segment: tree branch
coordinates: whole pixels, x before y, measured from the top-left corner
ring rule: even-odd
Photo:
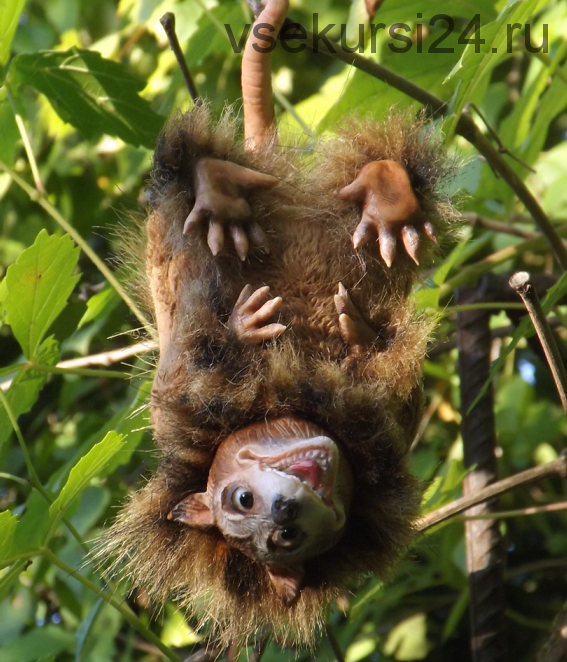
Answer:
[[[481,490],[475,494],[457,499],[450,503],[429,513],[416,521],[415,529],[422,532],[484,501],[514,489],[522,485],[551,476],[557,475],[563,478],[567,477],[567,450],[555,460],[538,467],[532,468],[495,483]]]
[[[529,314],[542,346],[549,366],[564,410],[567,414],[567,372],[554,336],[548,323],[536,290],[532,283],[530,273],[522,271],[514,274],[509,281],[510,285],[520,296]]]

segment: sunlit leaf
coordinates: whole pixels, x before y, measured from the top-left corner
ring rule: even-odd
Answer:
[[[0,161],[8,165],[12,163],[17,144],[20,137],[15,120],[13,111],[7,97],[2,98],[2,93],[0,90]]]
[[[164,120],[152,110],[148,102],[137,94],[144,88],[144,83],[130,74],[124,65],[101,57],[97,52],[73,48],[67,51],[42,51],[32,54],[19,55],[14,59],[10,71],[10,81],[14,84],[28,84],[45,95],[63,120],[73,125],[87,137],[93,139],[105,134],[115,135],[131,145],[155,146],[156,139]]]
[[[9,557],[12,550],[13,538],[18,522],[17,517],[12,515],[9,511],[0,512],[0,564],[4,558]]]
[[[431,648],[427,640],[427,624],[425,614],[417,614],[396,625],[389,634],[388,638],[384,647],[385,654],[395,656],[396,660],[404,661],[424,659]]]
[[[88,300],[87,305],[87,309],[80,321],[78,325],[79,329],[90,322],[96,320],[106,317],[119,304],[121,300],[115,289],[107,286]]]
[[[29,412],[36,401],[49,376],[46,372],[28,368],[17,373],[6,393],[7,399],[13,412],[16,417]],[[59,361],[59,351],[58,344],[53,337],[49,337],[40,345],[35,358],[38,364],[51,367]],[[12,432],[12,427],[5,409],[0,404],[0,449]]]
[[[79,279],[79,275],[73,275],[79,256],[79,250],[69,236],[48,235],[43,229],[38,235],[33,245],[21,253],[16,263],[10,266],[6,275],[7,295],[4,303],[8,322],[24,353],[29,358],[34,357],[39,344],[54,321],[64,308],[70,295]]]
[[[113,432],[109,432],[102,441],[95,445],[76,465],[71,471],[68,480],[56,499],[50,507],[49,512],[50,523],[52,527],[62,516],[71,503],[85,488],[89,483],[91,479],[100,474],[110,460],[123,446],[123,436]]]
[[[511,26],[515,24],[524,25],[543,3],[543,0],[517,0],[509,4],[495,21],[481,26],[480,37],[486,43],[480,44],[468,43],[460,60],[447,77],[447,81],[458,79],[460,83],[456,98],[453,102],[454,115],[450,118],[446,126],[447,137],[452,136],[461,113],[466,103],[480,101],[481,93],[486,87],[491,73],[498,63],[511,54],[511,46],[512,38],[509,34]]]
[[[0,82],[3,82],[5,65],[8,63],[12,41],[22,12],[25,4],[25,0],[0,0]]]

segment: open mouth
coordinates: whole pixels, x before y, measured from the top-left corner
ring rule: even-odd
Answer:
[[[332,440],[326,437],[319,437],[293,444],[289,450],[279,453],[261,453],[250,447],[243,448],[239,453],[241,459],[259,461],[263,469],[276,471],[301,481],[327,502],[331,498],[337,471],[338,459],[338,448]]]

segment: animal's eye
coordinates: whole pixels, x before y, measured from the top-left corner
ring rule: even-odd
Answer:
[[[274,544],[280,547],[289,548],[296,547],[301,538],[301,532],[296,526],[287,526],[275,531],[272,536],[272,540]]]
[[[280,530],[280,537],[285,541],[292,541],[297,538],[299,534],[299,530],[294,527],[287,527]]]
[[[250,510],[254,504],[254,498],[252,492],[242,487],[237,487],[234,491],[231,498],[232,504],[237,510],[244,511]]]

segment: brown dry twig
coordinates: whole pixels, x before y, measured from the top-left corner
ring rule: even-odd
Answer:
[[[448,504],[431,512],[417,520],[415,527],[417,531],[423,532],[444,521],[482,502],[536,480],[553,476],[559,476],[563,478],[567,477],[567,451],[564,451],[556,460],[537,467],[526,470],[515,475],[492,484],[472,495],[459,498]]]

